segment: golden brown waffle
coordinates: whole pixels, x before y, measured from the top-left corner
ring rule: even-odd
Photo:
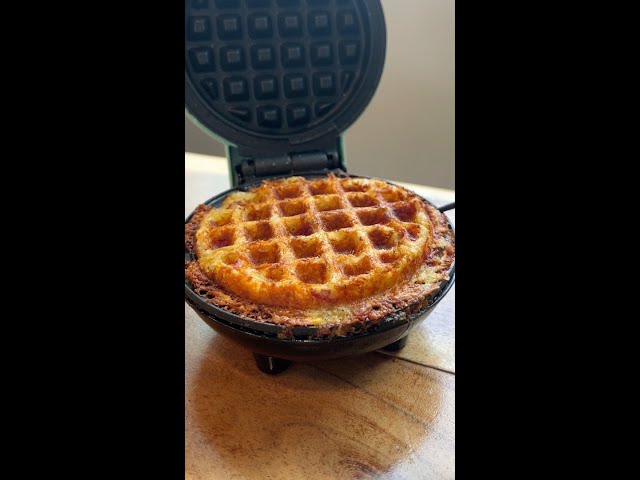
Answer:
[[[428,272],[423,271],[425,263],[437,251],[438,262],[449,265],[454,257],[451,232],[435,210],[411,192],[378,180],[330,177],[310,180],[299,177],[264,182],[250,192],[236,192],[229,195],[221,207],[202,212],[197,219],[195,237],[190,236],[199,271],[235,299],[245,299],[253,305],[279,307],[290,309],[327,309],[335,311],[336,305],[361,302],[397,286],[419,273],[423,276],[421,285],[431,281],[435,284],[447,275],[435,275],[443,269],[433,268]]]

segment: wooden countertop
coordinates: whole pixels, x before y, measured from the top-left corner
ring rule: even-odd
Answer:
[[[270,376],[258,371],[251,353],[215,333],[185,303],[185,479],[346,479],[357,478],[414,479],[455,478],[455,286],[427,319],[411,334],[407,347],[396,354],[375,352],[356,357],[306,364],[295,364],[279,375]],[[197,204],[230,187],[225,159],[185,153],[185,217]],[[406,186],[438,205],[455,201],[454,191],[395,182]],[[449,218],[456,219],[453,210]]]

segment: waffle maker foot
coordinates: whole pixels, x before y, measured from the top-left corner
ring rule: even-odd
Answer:
[[[257,366],[262,372],[269,374],[275,374],[280,373],[284,371],[291,365],[291,361],[274,357],[258,354],[254,354]]]
[[[382,348],[382,350],[389,352],[393,352],[398,351],[402,349],[406,346],[408,339],[409,335],[405,335],[405,336],[394,342]]]
[[[269,374],[277,374],[282,372],[289,368],[292,363],[291,361],[275,357],[254,353],[254,357],[258,368],[264,373]],[[408,334],[402,338],[382,348],[383,351],[394,352],[400,350],[406,346],[408,339]]]

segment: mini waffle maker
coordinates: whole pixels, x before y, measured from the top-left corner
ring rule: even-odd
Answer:
[[[386,32],[380,0],[185,0],[185,101],[187,115],[206,132],[225,143],[232,188],[208,200],[206,204],[216,208],[232,191],[247,190],[264,179],[290,176],[321,177],[328,174],[345,175],[347,171],[342,134],[359,116],[372,98],[382,73],[386,47]],[[455,274],[453,266],[449,278],[426,304],[403,310],[346,337],[319,335],[316,327],[296,327],[291,334],[284,334],[282,326],[257,321],[233,314],[206,301],[185,280],[185,299],[198,315],[215,330],[253,350],[259,368],[266,373],[277,373],[287,368],[291,361],[313,361],[369,352],[377,349],[398,350],[405,345],[408,333],[428,315],[453,284]],[[186,252],[186,259],[192,259],[192,253]]]

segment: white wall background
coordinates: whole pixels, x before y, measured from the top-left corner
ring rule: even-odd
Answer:
[[[382,80],[372,101],[361,117],[346,133],[347,163],[350,172],[447,188],[455,188],[454,164],[455,148],[455,6],[454,0],[382,0],[387,27],[387,55]],[[185,151],[224,156],[222,145],[204,134],[185,117]]]

